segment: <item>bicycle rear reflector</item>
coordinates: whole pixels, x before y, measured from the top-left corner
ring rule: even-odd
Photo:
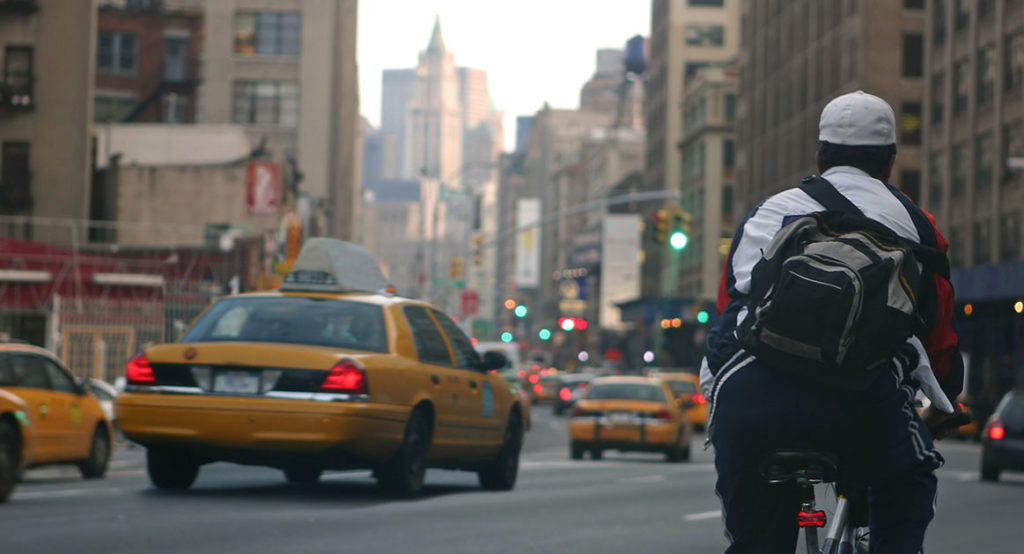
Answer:
[[[798,514],[798,525],[801,527],[824,527],[826,523],[826,514],[822,511],[800,511]]]

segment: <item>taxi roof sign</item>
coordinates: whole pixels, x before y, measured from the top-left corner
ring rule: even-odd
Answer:
[[[314,237],[306,240],[290,272],[284,278],[280,290],[285,291],[350,292],[366,292],[379,293],[388,289],[389,285],[373,255],[362,246],[337,239],[322,237]]]

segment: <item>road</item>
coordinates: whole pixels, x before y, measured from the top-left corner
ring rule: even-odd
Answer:
[[[571,553],[716,553],[724,550],[718,501],[713,491],[714,475],[712,452],[701,449],[702,437],[695,438],[693,461],[668,465],[660,456],[607,453],[603,461],[568,460],[565,418],[552,416],[548,405],[534,408],[533,430],[528,432],[517,489],[501,494],[480,491],[474,474],[429,470],[425,497],[413,501],[393,500],[378,490],[367,472],[328,472],[319,485],[307,488],[289,486],[277,470],[221,464],[205,465],[194,488],[182,493],[160,493],[148,486],[142,448],[119,447],[106,480],[84,482],[74,468],[58,467],[30,470],[7,504],[0,507],[0,552],[7,553],[243,553],[396,552],[409,553],[548,552]],[[927,553],[1000,552],[1021,551],[1024,539],[1020,516],[1024,507],[1024,474],[1004,474],[1004,480],[996,484],[978,482],[978,445],[954,442],[942,446],[949,463],[940,472],[939,511],[926,542]]]

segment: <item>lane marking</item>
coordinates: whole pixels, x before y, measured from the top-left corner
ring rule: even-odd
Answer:
[[[684,515],[683,518],[684,521],[697,521],[721,518],[721,510],[714,510],[710,511]]]
[[[619,482],[624,483],[654,483],[663,482],[667,480],[667,476],[662,474],[654,475],[632,477],[620,479]]]
[[[79,497],[83,496],[102,495],[108,496],[122,494],[125,489],[115,488],[90,488],[88,489],[67,489],[48,491],[38,491],[22,492],[16,489],[12,496],[16,499],[31,499],[60,498]]]

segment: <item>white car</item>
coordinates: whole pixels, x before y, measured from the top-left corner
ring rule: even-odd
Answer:
[[[90,378],[86,383],[90,391],[98,400],[103,411],[108,419],[112,424],[115,420],[114,409],[114,399],[118,393],[117,389],[113,386],[101,380]]]

